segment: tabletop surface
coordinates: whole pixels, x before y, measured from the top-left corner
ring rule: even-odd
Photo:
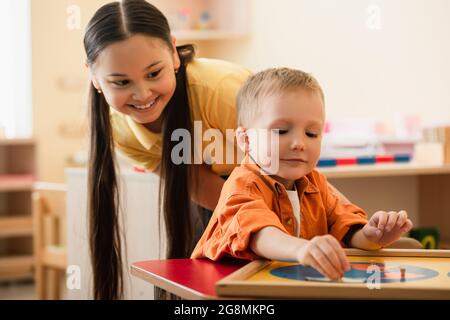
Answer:
[[[186,298],[211,299],[216,299],[215,284],[218,281],[232,273],[248,263],[248,261],[227,259],[216,262],[206,259],[173,259],[169,260],[142,261],[133,263],[131,269],[131,273],[135,276],[171,292]]]
[[[213,261],[206,259],[179,259],[144,261],[132,263],[131,274],[151,284],[161,288],[185,299],[223,299],[227,296],[239,296],[240,298],[265,296],[268,290],[279,285],[283,296],[287,295],[291,285],[277,283],[283,281],[299,281],[295,279],[291,280],[281,279],[258,279],[255,283],[248,275],[251,264],[247,261],[227,258],[219,261]],[[450,297],[450,250],[387,249],[367,252],[363,250],[353,249],[345,249],[347,255],[357,263],[356,269],[363,267],[368,268],[367,263],[361,261],[368,261],[372,264],[377,261],[390,270],[384,272],[384,277],[390,281],[383,282],[385,290],[381,290],[395,298],[408,297],[416,298],[433,293],[437,298]],[[390,264],[395,264],[397,269],[402,264],[408,273],[404,280],[391,283],[391,277],[399,276]],[[359,288],[348,288],[337,284],[347,291],[336,296],[351,298],[359,297]],[[219,289],[223,287],[234,291],[227,292],[221,291],[221,296],[216,295],[216,287],[219,279],[223,285],[218,287]],[[415,282],[411,279],[415,277],[416,273],[425,276]],[[311,286],[311,284],[300,281],[297,286]],[[330,288],[337,285],[333,283],[327,285],[327,293]],[[245,276],[246,281],[233,281],[238,280]],[[250,291],[254,286],[259,292]],[[426,274],[432,272],[431,278]],[[348,284],[348,286],[355,286],[355,284]],[[223,284],[224,280],[230,283]],[[311,295],[310,289],[307,296]],[[318,286],[324,286],[321,282]],[[364,290],[368,290],[364,284]]]

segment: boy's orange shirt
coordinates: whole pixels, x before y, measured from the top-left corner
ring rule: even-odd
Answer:
[[[264,227],[271,226],[278,228],[284,232],[294,236],[296,221],[288,195],[283,185],[269,176],[260,174],[260,168],[246,157],[240,167],[235,168],[225,183],[217,206],[204,233],[192,253],[191,258],[208,258],[214,260],[218,260],[225,256],[251,260],[259,258],[249,247],[251,236]],[[352,204],[343,204],[338,196],[329,188],[326,178],[315,170],[295,182],[300,200],[301,221],[300,226],[300,237],[307,240],[320,235],[331,234],[345,246],[342,240],[352,225],[363,225],[367,223],[367,215],[362,209]]]

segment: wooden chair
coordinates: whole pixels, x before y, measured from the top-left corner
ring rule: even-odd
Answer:
[[[67,256],[65,238],[65,185],[49,183],[36,183],[33,193],[32,200],[34,237],[33,235],[35,263],[35,279],[37,299],[61,299],[60,289],[62,274],[65,275],[67,264]],[[56,204],[53,209],[49,206],[50,199],[53,199],[52,204]],[[55,209],[60,206],[59,210]]]

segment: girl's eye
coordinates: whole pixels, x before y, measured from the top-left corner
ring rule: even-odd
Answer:
[[[152,72],[148,73],[148,77],[150,78],[154,78],[158,76],[160,73],[162,69],[159,69],[159,70]]]
[[[129,80],[119,80],[117,81],[113,81],[112,83],[117,86],[122,87],[127,85],[128,83],[129,85]]]
[[[311,138],[315,138],[318,137],[318,134],[313,133],[309,132],[306,132],[306,135]]]

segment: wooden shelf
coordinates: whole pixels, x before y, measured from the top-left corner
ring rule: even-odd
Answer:
[[[0,238],[16,236],[25,236],[32,235],[33,231],[33,225],[31,216],[9,216],[7,217],[0,217]]]
[[[427,165],[420,165],[413,163],[391,163],[387,164],[359,165],[354,165],[331,167],[330,168],[322,167],[317,169],[328,178],[344,178],[367,177],[405,176],[422,175],[427,175],[450,174],[450,165],[433,166]]]
[[[33,240],[32,199],[32,192],[34,188],[35,176],[35,163],[36,141],[32,138],[28,139],[0,139],[0,206],[1,210],[0,221],[0,238],[2,242],[2,246],[0,246],[0,281],[9,281],[27,279],[33,279]]]
[[[33,270],[34,260],[33,256],[27,256],[16,256],[0,257],[0,281],[4,281],[24,279],[31,279],[33,276]]]
[[[0,174],[0,192],[9,191],[31,191],[33,187],[34,180],[34,176],[29,174]]]

